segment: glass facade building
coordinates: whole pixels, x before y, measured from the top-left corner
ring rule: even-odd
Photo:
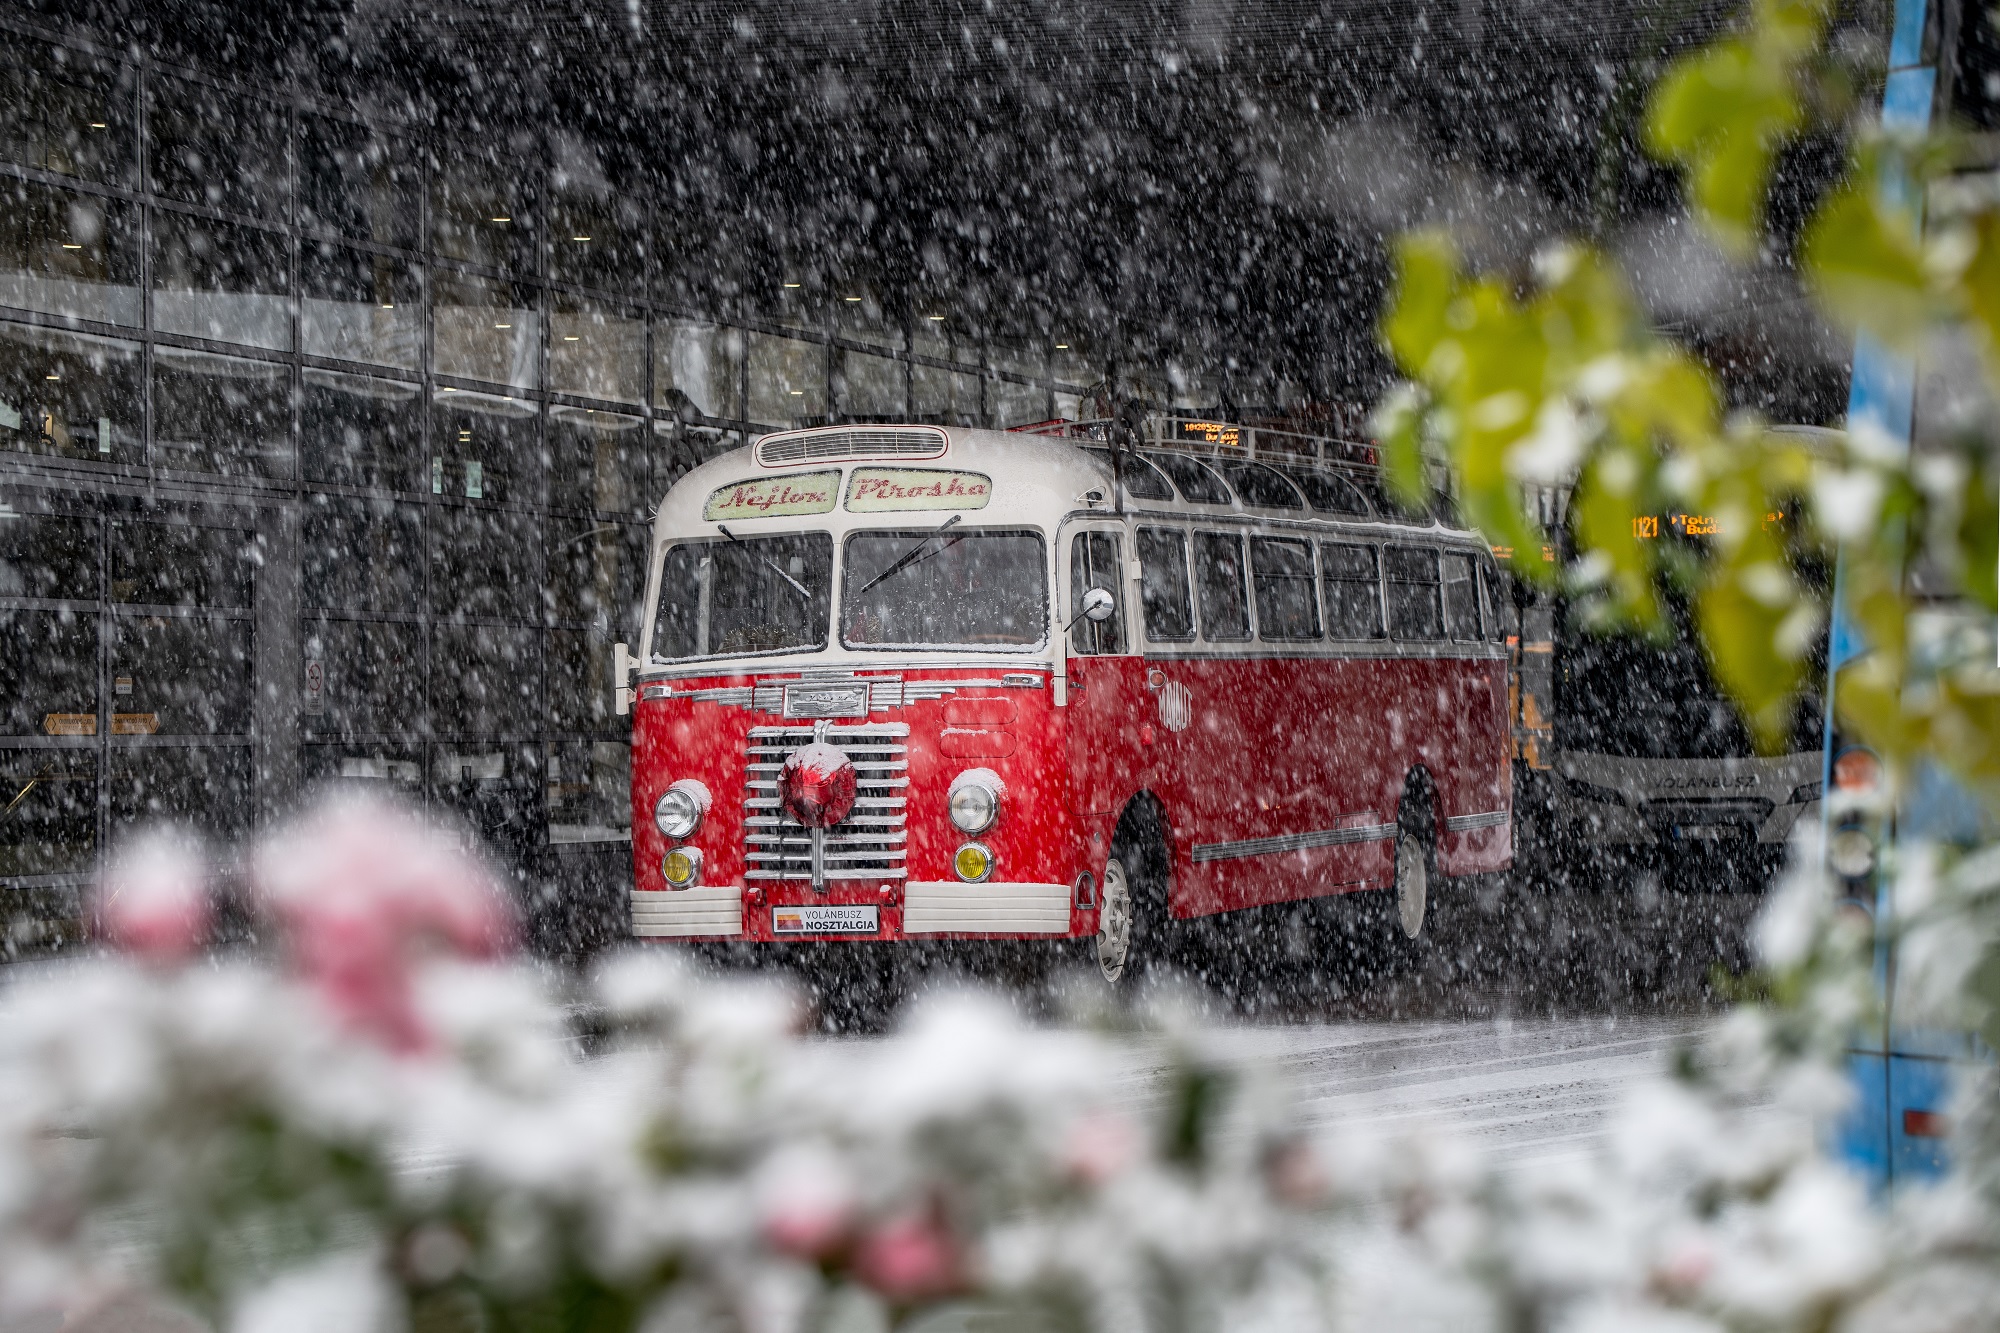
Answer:
[[[762,317],[673,305],[662,272],[687,208],[657,209],[647,191],[572,180],[532,143],[506,158],[277,88],[245,86],[7,23],[0,28],[0,681],[0,889],[16,947],[77,916],[80,891],[123,831],[154,820],[186,824],[225,849],[324,780],[374,783],[464,820],[519,872],[533,914],[620,913],[627,868],[627,730],[609,706],[610,645],[636,631],[647,517],[675,476],[760,430],[833,420],[882,419],[1010,426],[1075,411],[1082,376],[1040,351],[964,340],[922,310],[885,319],[873,295],[828,294],[824,310],[789,310],[779,276]]]

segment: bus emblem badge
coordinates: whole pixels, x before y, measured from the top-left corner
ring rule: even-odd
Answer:
[[[865,683],[835,685],[789,685],[784,688],[782,714],[788,718],[836,718],[864,716],[869,712],[869,686]]]
[[[1161,723],[1168,731],[1177,732],[1185,730],[1192,722],[1193,704],[1191,690],[1176,681],[1166,685],[1160,692],[1159,709]]]

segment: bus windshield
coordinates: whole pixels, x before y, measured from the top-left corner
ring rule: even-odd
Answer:
[[[669,660],[782,651],[816,650],[825,647],[830,606],[832,537],[821,533],[686,542],[667,550],[662,569],[653,655]]]
[[[1565,608],[1557,627],[1554,738],[1557,748],[1569,752],[1652,759],[1715,759],[1747,757],[1757,752],[1740,712],[1719,687],[1682,599],[1671,596],[1664,599],[1674,630],[1671,640],[1659,645],[1628,634],[1594,634]],[[1809,695],[1796,702],[1797,717],[1788,747],[1795,752],[1819,748],[1819,702]],[[1823,662],[1823,648],[1814,660]]]
[[[1034,531],[965,530],[954,527],[852,533],[845,542],[841,621],[843,643],[853,647],[910,646],[1033,647],[1043,642],[1047,632],[1047,564],[1043,538]]]

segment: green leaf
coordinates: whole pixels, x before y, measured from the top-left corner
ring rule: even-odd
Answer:
[[[1809,285],[1827,308],[1851,328],[1865,329],[1893,345],[1909,349],[1942,310],[1932,294],[1921,245],[1906,215],[1881,200],[1882,191],[1866,179],[1849,183],[1823,205],[1809,226],[1801,252]]]

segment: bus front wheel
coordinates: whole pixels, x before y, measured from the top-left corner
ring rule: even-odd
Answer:
[[[1114,855],[1105,866],[1096,943],[1096,955],[1101,973],[1108,983],[1118,984],[1136,961],[1132,956],[1135,908],[1132,881],[1121,859]]]

